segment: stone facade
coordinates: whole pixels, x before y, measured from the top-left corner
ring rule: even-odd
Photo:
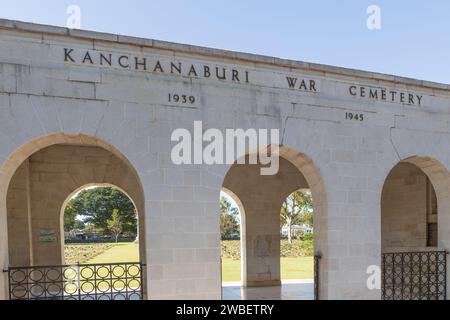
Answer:
[[[285,199],[294,191],[298,189],[308,189],[309,185],[299,170],[290,162],[282,157],[278,174],[271,176],[260,176],[260,167],[256,165],[241,165],[235,164],[228,172],[223,183],[223,188],[234,195],[240,201],[240,211],[245,211],[242,215],[246,219],[241,222],[242,238],[242,255],[245,259],[242,277],[244,286],[257,286],[280,285],[280,213],[280,209]]]
[[[98,147],[62,145],[53,145],[37,152],[32,155],[20,166],[11,180],[7,198],[8,229],[15,232],[8,232],[8,244],[15,250],[10,250],[9,263],[12,266],[39,265],[57,265],[64,264],[62,248],[63,238],[62,212],[68,199],[82,188],[91,185],[111,185],[124,191],[134,202],[140,219],[139,223],[142,239],[140,244],[142,261],[145,261],[144,243],[145,239],[144,202],[142,191],[139,183],[133,171],[121,160],[108,151]],[[57,232],[58,238],[56,242],[39,242],[39,233],[40,229],[51,229]]]
[[[219,193],[222,188],[230,189],[244,206],[247,239],[243,240],[246,253],[246,283],[252,285],[259,281],[275,283],[279,280],[279,264],[276,260],[279,236],[275,229],[275,212],[282,198],[296,188],[306,186],[312,190],[315,214],[315,251],[321,253],[320,293],[322,299],[380,299],[380,291],[366,288],[367,266],[380,264],[382,248],[382,191],[389,173],[400,162],[413,165],[427,176],[435,189],[438,209],[438,247],[450,250],[450,151],[450,89],[449,85],[341,68],[131,37],[0,20],[0,265],[6,268],[13,259],[21,263],[42,262],[43,252],[33,246],[29,208],[49,208],[50,204],[41,205],[33,195],[33,170],[43,170],[47,165],[36,165],[35,158],[54,149],[92,148],[99,152],[109,152],[135,174],[134,179],[142,188],[141,206],[145,239],[146,281],[149,299],[219,299],[221,295],[220,266]],[[171,160],[171,133],[178,128],[191,129],[195,120],[202,120],[205,128],[280,129],[282,171],[275,178],[254,177],[254,169],[229,165],[174,165]],[[66,183],[59,178],[50,178],[41,172],[43,192],[60,195],[52,188]],[[6,277],[0,277],[0,298],[7,298]],[[14,249],[33,253],[22,259],[8,253]],[[89,171],[93,174],[81,182],[99,183],[95,170]],[[61,200],[51,204],[52,214],[60,214]],[[83,176],[89,165],[86,160],[75,172]],[[266,205],[259,207],[253,195],[266,199]],[[66,197],[78,186],[67,184]],[[423,232],[423,220],[415,225]],[[268,219],[257,219],[258,213]],[[423,235],[415,233],[422,243]]]
[[[387,178],[383,189],[381,202],[382,222],[382,246],[383,250],[393,249],[399,247],[419,248],[427,247],[427,225],[430,223],[437,223],[437,214],[436,201],[435,191],[426,175],[417,166],[407,163],[399,163],[391,172]]]

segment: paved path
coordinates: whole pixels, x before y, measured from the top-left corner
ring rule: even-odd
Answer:
[[[314,296],[314,287],[313,280],[306,279],[308,280],[283,280],[281,286],[261,287],[241,287],[239,282],[224,282],[222,285],[222,296],[223,300],[298,300],[313,300]]]

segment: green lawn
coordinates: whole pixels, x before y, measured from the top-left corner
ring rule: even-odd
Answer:
[[[65,254],[66,264],[69,261],[74,264],[78,262],[82,264],[114,263],[129,262],[139,262],[139,244],[124,242],[122,243],[104,243],[82,244],[70,244],[65,246]],[[94,281],[92,279],[92,270],[88,268],[81,270],[79,276],[74,269],[67,269],[64,274],[68,282],[64,285],[64,291],[68,293],[75,293],[79,288],[78,278],[81,278],[81,285],[86,292],[94,291],[95,288],[100,291],[107,291],[111,289],[110,285],[107,280],[101,278],[109,278],[111,275],[109,269],[98,267],[96,275],[98,279]],[[122,289],[126,285],[130,288],[136,288],[140,285],[138,281],[131,278],[127,280],[117,281],[113,281],[113,289],[117,290]],[[134,266],[128,271],[119,268],[112,271],[115,276],[119,277],[122,270],[125,278],[127,272],[131,272],[131,277],[135,275],[136,270]]]
[[[79,261],[82,263],[89,264],[119,262],[136,262],[140,261],[139,256],[139,245],[134,243],[119,243],[115,244],[112,244],[105,250],[96,256],[85,261]],[[313,279],[313,257],[281,257],[281,275],[282,279]],[[222,281],[226,282],[231,281],[240,281],[240,260],[236,260],[231,258],[222,258]],[[105,246],[100,244],[97,246]],[[73,245],[71,245],[73,250],[74,250]]]
[[[120,242],[118,243],[100,243],[78,244],[66,244],[64,250],[65,263],[70,265],[79,263],[83,264],[90,263],[99,263],[122,262],[139,262],[139,245],[134,243],[126,242]]]
[[[241,271],[240,260],[236,260],[229,258],[222,258],[222,280],[223,282],[232,281],[240,281],[240,273]]]
[[[313,279],[314,271],[314,264],[313,257],[309,256],[310,257],[281,257],[281,279]]]
[[[139,255],[139,244],[133,243],[118,243],[118,244],[89,260],[84,263],[91,264],[100,263],[123,262],[140,262]]]
[[[313,279],[313,257],[281,257],[281,279]],[[236,260],[229,258],[222,258],[222,281],[226,282],[231,281],[240,281],[240,260]]]
[[[73,265],[79,263],[84,263],[107,250],[116,245],[115,243],[79,243],[77,244],[66,244],[64,248],[64,258],[65,264]]]

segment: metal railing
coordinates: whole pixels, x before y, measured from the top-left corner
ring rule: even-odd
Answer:
[[[319,279],[320,267],[319,262],[320,264],[321,254],[319,253],[314,255],[314,300],[319,300]]]
[[[382,300],[446,300],[447,294],[447,278],[446,274],[447,268],[447,251],[420,251],[416,252],[404,252],[382,253]]]
[[[122,263],[85,264],[69,265],[37,266],[11,267],[4,271],[8,273],[9,285],[9,298],[12,300],[143,300],[143,281],[142,277],[144,264],[139,262],[133,263]]]

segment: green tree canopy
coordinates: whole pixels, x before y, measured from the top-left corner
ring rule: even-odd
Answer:
[[[239,231],[240,231],[239,227],[238,216],[239,212],[238,208],[234,207],[231,202],[229,202],[223,195],[220,199],[220,214],[221,212],[220,221],[220,225],[221,235],[222,239],[229,239],[235,235],[239,235]]]
[[[64,222],[64,229],[65,231],[69,231],[75,228],[76,218],[76,213],[72,206],[68,203],[65,208],[63,220]]]
[[[82,220],[78,219],[77,218],[77,214],[76,212],[70,204],[71,203],[68,203],[65,209],[64,218],[64,229],[65,231],[69,231],[75,229],[84,229],[85,225],[85,224]]]
[[[132,202],[124,193],[117,189],[110,187],[99,187],[95,188],[82,190],[77,196],[69,201],[64,212],[64,217],[65,229],[73,228],[75,225],[76,218],[82,218],[85,223],[91,224],[100,230],[109,231],[108,220],[112,220],[114,210],[117,210],[117,217],[122,223],[122,232],[131,234],[135,236],[137,233],[137,214],[134,206]]]
[[[280,214],[280,227],[287,226],[288,230],[288,243],[290,244],[292,240],[291,238],[292,234],[292,225],[304,225],[313,226],[313,208],[312,197],[310,191],[302,190],[297,190],[287,197],[282,206]]]
[[[124,224],[120,215],[118,209],[114,209],[113,212],[111,219],[107,219],[108,228],[114,237],[116,243],[118,240],[118,238],[122,232]]]

